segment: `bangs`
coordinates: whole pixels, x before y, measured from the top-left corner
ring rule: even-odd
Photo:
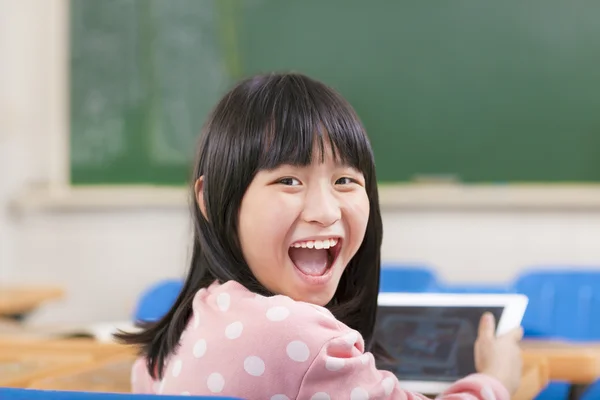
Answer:
[[[270,170],[284,164],[299,166],[307,166],[315,159],[325,160],[326,150],[330,149],[336,163],[353,167],[368,176],[373,167],[373,157],[366,133],[360,121],[351,106],[333,90],[322,84],[303,76],[288,75],[270,82],[263,83],[256,97],[257,103],[250,107],[254,119],[255,137],[259,140],[253,141],[258,148],[253,149],[258,156],[257,170]],[[265,96],[265,91],[271,91],[270,95]],[[263,102],[258,103],[259,97]]]

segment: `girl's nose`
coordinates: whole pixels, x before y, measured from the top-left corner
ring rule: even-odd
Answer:
[[[341,211],[339,203],[331,188],[327,186],[321,186],[309,189],[306,194],[304,206],[302,214],[302,219],[307,222],[312,223],[317,223],[323,226],[331,226],[341,218]]]

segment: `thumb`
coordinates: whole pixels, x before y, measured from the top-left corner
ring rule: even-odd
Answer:
[[[524,332],[522,327],[518,326],[520,327],[515,328],[508,332],[503,335],[503,336],[508,337],[513,340],[518,341],[522,340]]]
[[[479,337],[484,338],[493,339],[495,335],[495,320],[494,315],[489,312],[485,312],[482,316],[479,325]]]

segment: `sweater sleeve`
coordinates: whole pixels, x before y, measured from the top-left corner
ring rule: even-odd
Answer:
[[[323,400],[347,398],[354,400],[378,400],[383,399],[396,400],[428,399],[424,395],[405,391],[401,388],[395,375],[388,371],[378,370],[375,366],[373,354],[361,352],[362,344],[357,334],[350,331],[350,333],[330,340],[321,349],[304,376],[297,399]],[[437,397],[438,400],[509,400],[510,396],[506,388],[498,380],[483,374],[473,374],[462,379],[453,384],[446,392]]]

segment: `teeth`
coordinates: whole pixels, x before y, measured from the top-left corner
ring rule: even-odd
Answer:
[[[290,246],[296,248],[324,249],[328,249],[335,246],[338,242],[338,239],[330,238],[332,239],[318,240],[311,240],[303,242],[296,242]]]

